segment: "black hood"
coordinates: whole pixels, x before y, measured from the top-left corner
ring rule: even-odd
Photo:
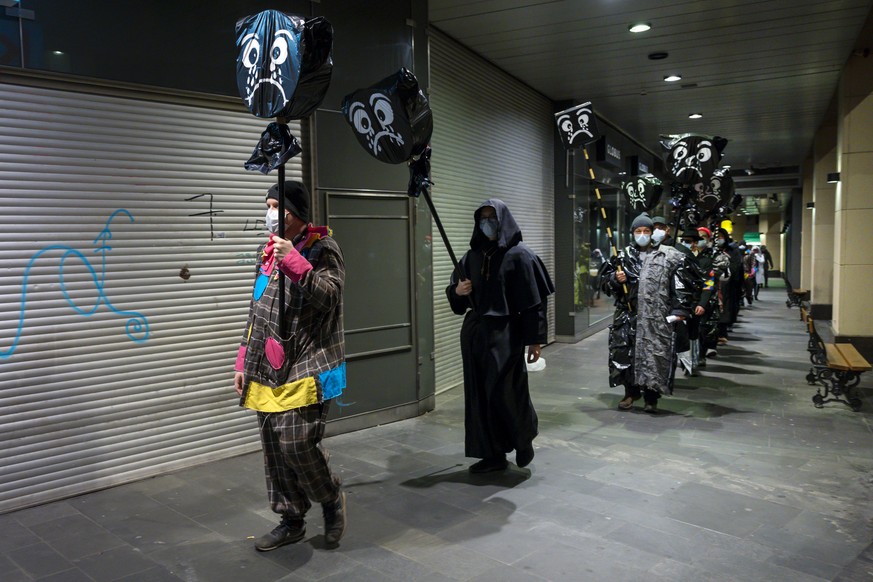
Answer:
[[[477,249],[487,245],[491,241],[483,234],[479,228],[479,221],[482,208],[489,206],[493,207],[495,210],[499,228],[497,242],[498,246],[502,248],[510,248],[522,241],[522,234],[520,229],[514,218],[508,208],[503,201],[495,198],[484,201],[474,213],[474,231],[470,243],[471,249]]]

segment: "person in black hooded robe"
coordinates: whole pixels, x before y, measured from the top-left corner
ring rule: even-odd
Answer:
[[[507,466],[506,453],[516,450],[516,464],[520,467],[528,466],[534,455],[532,441],[537,435],[537,416],[530,399],[524,349],[528,345],[527,362],[533,363],[539,359],[541,345],[547,341],[546,307],[548,295],[554,293],[554,286],[542,261],[522,240],[522,234],[510,211],[500,199],[488,199],[474,213],[475,224],[469,250],[459,262],[466,279],[459,279],[455,272],[446,291],[452,310],[459,315],[465,315],[460,337],[464,376],[465,410],[465,456],[483,459],[469,468],[474,473],[504,470]]]

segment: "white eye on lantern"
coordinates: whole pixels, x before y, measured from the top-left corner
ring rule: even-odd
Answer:
[[[699,162],[703,163],[709,161],[712,156],[712,152],[709,148],[705,148],[698,151],[696,156]]]
[[[393,123],[394,115],[393,109],[389,100],[383,96],[377,94],[376,99],[371,99],[371,104],[374,112],[380,124],[384,128],[389,126]]]
[[[246,68],[251,68],[255,66],[259,60],[261,48],[259,41],[256,37],[251,37],[245,44],[243,50],[243,63]]]
[[[578,115],[577,120],[580,126],[584,127],[588,125],[589,117],[587,113],[583,112]]]
[[[673,151],[673,157],[677,160],[683,160],[688,154],[688,149],[684,144],[680,144],[675,147]]]
[[[357,102],[352,105],[350,113],[350,119],[359,133],[363,134],[367,134],[371,132],[371,121],[362,103]]]
[[[270,50],[270,57],[275,65],[280,65],[284,64],[288,57],[288,42],[286,38],[282,37],[276,37]]]
[[[558,122],[559,126],[562,131],[566,133],[571,134],[573,130],[573,124],[570,116],[565,114],[558,118]]]

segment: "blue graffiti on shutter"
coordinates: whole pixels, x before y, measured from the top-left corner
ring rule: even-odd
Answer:
[[[0,350],[0,358],[7,359],[13,354],[20,340],[24,327],[28,279],[31,269],[40,257],[52,251],[63,251],[60,261],[59,280],[62,294],[74,311],[86,317],[94,315],[102,302],[111,311],[119,315],[129,317],[124,329],[130,340],[136,343],[144,343],[149,337],[149,326],[146,317],[140,313],[133,311],[122,311],[113,306],[104,293],[106,266],[106,253],[113,250],[108,243],[112,236],[110,224],[119,215],[125,215],[130,222],[134,222],[133,216],[126,209],[119,209],[112,213],[105,223],[105,227],[94,241],[95,245],[99,244],[93,252],[101,254],[101,261],[99,277],[95,268],[82,252],[66,245],[51,245],[42,249],[32,256],[25,270],[22,286],[18,328],[11,346],[5,350]],[[64,263],[71,256],[78,258],[90,273],[98,292],[98,297],[93,307],[87,310],[80,308],[68,294],[64,281]]]

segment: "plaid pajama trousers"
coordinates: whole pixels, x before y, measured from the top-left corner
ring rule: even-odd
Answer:
[[[272,510],[289,518],[302,518],[311,506],[310,499],[321,504],[336,500],[340,491],[340,480],[331,474],[328,462],[330,456],[321,446],[330,401],[320,404],[315,404],[279,413],[257,413],[264,455],[268,497]]]

